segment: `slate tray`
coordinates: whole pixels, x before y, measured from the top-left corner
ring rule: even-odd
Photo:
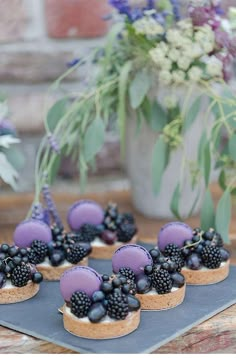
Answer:
[[[42,283],[40,291],[36,297],[27,301],[20,303],[8,305],[0,305],[0,325],[10,328],[15,330],[56,344],[82,353],[149,353],[187,331],[193,327],[213,316],[219,312],[236,303],[236,267],[231,267],[230,275],[227,279],[220,283],[208,286],[188,286],[184,302],[179,306],[170,310],[141,313],[141,323],[138,329],[134,332],[124,337],[107,340],[94,340],[78,338],[65,331],[63,327],[62,316],[57,310],[63,303],[59,290],[59,282],[46,282]],[[101,273],[112,271],[110,261],[106,261],[90,260],[90,265]]]

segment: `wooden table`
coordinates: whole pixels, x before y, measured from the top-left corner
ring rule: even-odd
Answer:
[[[154,353],[236,353],[236,305],[234,305],[210,319],[192,329],[183,335],[158,349]],[[75,352],[61,347],[0,326],[0,354],[13,353],[75,353]],[[10,194],[12,195],[0,195],[0,243],[5,242],[12,242],[12,234],[17,223],[23,220],[32,202],[32,194]],[[139,227],[139,236],[142,241],[156,244],[156,234],[165,221],[159,221],[145,218],[132,208],[130,194],[125,192],[111,192],[87,195],[85,196],[100,202],[104,207],[109,200],[117,202],[121,211],[133,211]],[[61,193],[54,196],[57,206],[62,218],[65,218],[68,207],[75,201],[79,199],[76,195]],[[232,255],[232,263],[236,263],[236,235],[232,234],[232,243],[229,248]],[[231,232],[236,234],[236,205],[234,205],[234,215],[231,222]],[[199,226],[199,221],[198,217],[193,217],[186,221],[193,227]],[[221,193],[216,186],[214,189],[214,197],[216,201]]]

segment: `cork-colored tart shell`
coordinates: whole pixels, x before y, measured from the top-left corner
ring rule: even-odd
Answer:
[[[7,304],[21,302],[27,300],[31,298],[37,294],[39,290],[39,284],[36,284],[31,281],[29,281],[27,285],[22,287],[18,287],[6,288],[4,290],[4,286],[0,291],[0,304]]]
[[[127,244],[135,244],[137,241],[137,235],[135,235],[129,242],[125,243],[122,242],[118,243],[118,242],[114,245],[113,245],[93,246],[93,243],[91,243],[92,247],[92,251],[89,257],[96,259],[111,259],[115,251],[122,246],[126,245]]]
[[[68,263],[68,265],[54,266],[46,266],[46,267],[39,264],[36,266],[38,271],[42,273],[44,280],[52,281],[56,281],[60,280],[62,274],[67,270],[75,266],[87,266],[88,264],[88,258],[86,257],[76,265]]]
[[[185,295],[186,285],[183,286],[177,290],[169,293],[163,294],[136,294],[136,297],[140,300],[141,304],[141,310],[163,310],[170,309],[179,305],[183,302]]]
[[[75,316],[66,312],[65,309],[65,304],[63,307],[63,318],[64,328],[69,332],[73,334],[82,338],[95,339],[106,339],[117,338],[128,334],[132,332],[138,328],[140,321],[140,310],[129,313],[125,320],[121,320],[106,322],[93,323],[89,321],[87,322],[82,321]]]
[[[184,276],[187,284],[194,285],[205,285],[217,283],[224,280],[228,276],[229,272],[230,259],[224,265],[216,269],[196,270],[192,270],[183,268],[181,272]]]

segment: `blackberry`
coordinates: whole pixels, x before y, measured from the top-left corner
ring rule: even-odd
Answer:
[[[86,250],[81,246],[75,246],[67,251],[66,256],[67,259],[70,263],[75,264],[76,264],[82,260],[86,255]]]
[[[113,293],[113,294],[109,296],[107,308],[107,312],[109,317],[119,320],[124,320],[127,316],[129,312],[128,301],[128,299],[126,295],[121,293]]]
[[[31,272],[29,266],[23,264],[15,267],[11,274],[11,281],[13,285],[17,287],[21,287],[25,286],[30,279],[31,277]]]
[[[202,261],[204,265],[205,266],[210,269],[212,269],[219,268],[222,260],[220,251],[218,247],[212,246],[207,246],[202,250],[201,255]]]
[[[124,223],[117,229],[117,235],[118,241],[123,242],[125,243],[130,241],[136,233],[137,231],[136,227],[132,224],[128,224]]]
[[[79,231],[80,235],[82,235],[83,241],[88,242],[92,242],[96,237],[100,235],[100,230],[97,229],[96,226],[89,224],[86,224],[82,225]]]
[[[181,251],[179,247],[175,244],[171,244],[171,243],[167,245],[164,250],[164,255],[167,256],[181,256]]]
[[[38,256],[44,260],[48,253],[48,248],[46,243],[42,241],[38,240],[34,240],[31,245],[31,250],[35,252]]]
[[[119,273],[122,277],[123,276],[132,281],[135,281],[135,275],[132,269],[131,269],[127,267],[123,267],[119,269]]]
[[[70,300],[71,307],[71,311],[76,317],[81,318],[87,316],[89,310],[91,306],[92,302],[88,295],[84,292],[80,291],[73,293]]]
[[[174,271],[181,272],[182,267],[186,264],[185,263],[182,257],[180,256],[172,256],[171,255],[170,260],[175,263],[176,266],[176,270]]]
[[[171,292],[172,287],[173,285],[170,274],[166,270],[162,269],[158,270],[154,270],[153,274],[152,275],[152,285],[156,290],[158,294],[165,294]]]
[[[121,214],[122,221],[130,224],[135,224],[135,220],[132,214],[130,213],[125,213]]]
[[[218,247],[223,247],[223,240],[220,234],[216,232],[215,231],[214,236],[212,242],[212,244],[214,244]]]
[[[44,261],[44,257],[38,255],[35,251],[31,250],[29,250],[28,254],[28,258],[29,262],[35,265],[42,263]]]
[[[133,295],[135,295],[137,292],[137,286],[135,282],[131,280],[127,280],[127,284],[128,284],[130,288],[129,289],[129,293]]]

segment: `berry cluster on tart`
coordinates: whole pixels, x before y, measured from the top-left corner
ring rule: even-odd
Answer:
[[[80,200],[72,205],[69,209],[67,217],[68,224],[71,230],[84,240],[91,243],[92,249],[90,256],[91,258],[102,259],[110,259],[117,248],[128,243],[135,243],[137,240],[137,229],[134,218],[131,213],[120,213],[117,204],[110,202],[105,210],[97,203],[91,200]]]
[[[172,308],[182,303],[185,296],[185,277],[180,273],[181,269],[181,265],[177,256],[168,257],[164,256],[157,248],[147,251],[144,247],[137,245],[127,245],[118,249],[114,254],[112,258],[113,273],[120,275],[121,274],[126,276],[131,280],[133,289],[136,293],[136,297],[141,301],[141,310],[159,310]]]
[[[158,247],[164,254],[175,255],[182,263],[182,272],[185,277],[187,284],[200,285],[212,284],[222,281],[228,276],[229,272],[230,254],[223,246],[223,240],[220,234],[212,228],[206,231],[199,228],[192,229],[190,226],[182,222],[170,222],[161,228],[158,237]]]
[[[106,275],[100,275],[94,270],[88,267],[79,266],[66,271],[62,276],[60,282],[60,287],[61,293],[64,299],[65,303],[62,309],[64,328],[71,333],[80,337],[96,339],[104,339],[120,337],[130,333],[136,329],[140,322],[140,303],[138,299],[131,294],[132,290],[127,282],[127,278],[123,276],[113,278]]]
[[[35,219],[29,219],[20,223],[16,228],[13,237],[14,242],[17,247],[27,249],[29,261],[32,264],[36,265],[37,269],[43,274],[45,280],[59,280],[62,273],[66,270],[75,265],[87,265],[88,261],[88,256],[91,251],[91,245],[86,242],[78,242],[77,236],[71,233],[66,233],[63,228],[53,224],[51,227],[43,221]]]
[[[43,279],[43,277],[41,273],[37,271],[36,267],[29,262],[28,252],[25,248],[20,248],[3,243],[0,247],[0,304],[6,304],[20,302],[28,299],[36,295],[39,290],[39,285]]]

